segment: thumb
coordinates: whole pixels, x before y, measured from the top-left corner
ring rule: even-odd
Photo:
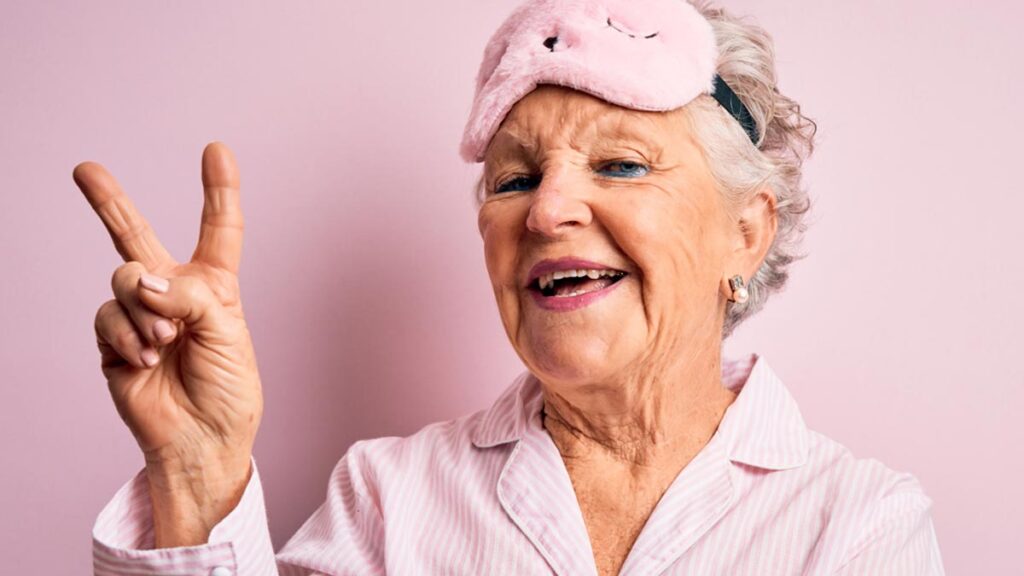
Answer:
[[[138,294],[141,302],[158,314],[168,318],[181,320],[191,329],[196,332],[223,333],[228,316],[222,305],[207,284],[200,279],[192,276],[184,276],[173,278],[165,278],[144,272],[140,277]]]

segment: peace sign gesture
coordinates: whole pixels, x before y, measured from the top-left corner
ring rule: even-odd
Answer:
[[[229,148],[217,142],[207,145],[202,158],[204,201],[198,244],[190,261],[179,264],[164,248],[149,225],[111,175],[99,164],[86,162],[74,167],[73,178],[109,232],[115,247],[125,261],[112,275],[113,298],[99,306],[95,326],[102,368],[116,407],[144,453],[153,502],[157,547],[205,543],[211,528],[236,505],[249,479],[251,451],[263,412],[261,385],[250,335],[242,312],[237,275],[241,258],[243,227],[237,166]]]

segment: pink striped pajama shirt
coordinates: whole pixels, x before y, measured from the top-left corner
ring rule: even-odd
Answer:
[[[333,469],[325,501],[276,555],[271,544],[259,475],[255,468],[240,504],[214,528],[206,545],[153,550],[152,517],[144,471],[125,484],[99,514],[93,534],[96,575],[375,575],[596,575],[593,553],[576,497],[561,456],[540,422],[541,390],[535,377],[524,371],[489,409],[450,421],[431,424],[406,438],[388,437],[355,442]],[[795,401],[762,357],[752,356],[723,365],[723,384],[739,393],[709,442],[675,479],[656,506],[623,565],[621,575],[944,575],[930,510],[932,504],[913,475],[893,471],[874,459],[856,459],[845,447],[805,426]]]

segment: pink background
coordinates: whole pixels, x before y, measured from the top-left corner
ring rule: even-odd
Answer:
[[[0,368],[4,390],[0,404],[0,537],[5,574],[69,574],[89,571],[91,523],[105,502],[142,464],[136,445],[113,408],[100,371],[92,330],[94,310],[110,296],[109,277],[120,261],[101,225],[70,180],[78,161],[96,159],[113,170],[173,254],[186,259],[194,246],[202,200],[198,172],[201,147],[216,138],[232,146],[241,164],[247,234],[241,286],[265,385],[266,413],[257,444],[275,543],[279,548],[323,499],[329,470],[354,439],[411,433],[423,425],[486,407],[521,368],[501,328],[486,276],[470,192],[477,168],[461,164],[456,152],[481,49],[513,1],[215,3],[37,2],[4,0],[0,8],[0,271]],[[932,498],[939,540],[950,574],[1005,574],[1019,568],[1022,391],[1020,253],[1022,119],[1019,22],[1024,13],[1016,2],[887,1],[731,0],[725,5],[755,18],[775,36],[781,83],[820,124],[820,148],[806,169],[815,205],[807,259],[796,266],[790,287],[729,341],[727,352],[761,351],[794,392],[810,425],[866,456],[917,475]]]

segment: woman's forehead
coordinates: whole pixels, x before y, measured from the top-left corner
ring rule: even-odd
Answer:
[[[517,102],[505,119],[489,145],[487,157],[499,152],[515,150],[534,151],[549,146],[573,145],[590,149],[623,145],[638,145],[657,148],[669,146],[685,145],[690,136],[689,122],[682,108],[666,112],[639,111],[618,106],[582,92],[556,86],[541,86]]]

